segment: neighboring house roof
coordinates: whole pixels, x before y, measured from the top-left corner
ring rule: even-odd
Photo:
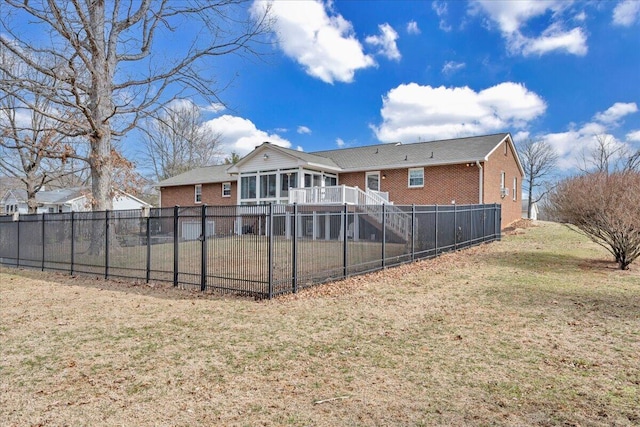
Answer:
[[[188,185],[208,183],[224,182],[229,181],[236,180],[236,178],[231,176],[227,171],[230,165],[213,165],[215,166],[200,167],[167,179],[159,182],[156,186],[161,187]]]
[[[36,202],[43,204],[62,204],[78,198],[90,193],[90,189],[86,187],[74,187],[76,188],[60,189],[45,191],[40,191],[36,193]],[[26,203],[28,198],[27,191],[23,189],[12,189],[11,192],[18,202]]]
[[[91,194],[91,189],[88,187],[75,187],[73,188],[58,189],[45,191],[40,191],[36,193],[36,203],[44,205],[50,205],[70,203],[84,196]],[[10,189],[5,195],[2,200],[6,200],[11,193],[19,203],[27,203],[27,191],[23,189]],[[131,195],[118,190],[115,191],[144,205],[149,206],[149,204]]]
[[[195,169],[160,182],[156,185],[161,187],[231,181],[237,179],[230,174],[237,174],[245,162],[267,150],[274,150],[298,160],[300,164],[319,167],[340,172],[345,172],[444,165],[487,161],[492,152],[506,139],[515,153],[515,148],[509,133],[500,133],[491,135],[405,144],[399,143],[388,143],[359,147],[330,150],[307,153],[282,147],[265,142],[234,165],[219,165]],[[516,162],[523,176],[524,171],[516,154]]]

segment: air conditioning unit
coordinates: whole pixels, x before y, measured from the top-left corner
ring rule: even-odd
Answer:
[[[505,197],[509,195],[509,188],[501,188],[500,194],[501,192],[501,197]]]

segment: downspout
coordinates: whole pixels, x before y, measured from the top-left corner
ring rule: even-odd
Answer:
[[[478,167],[479,171],[479,204],[483,204],[483,167],[479,161],[476,161],[476,166]]]

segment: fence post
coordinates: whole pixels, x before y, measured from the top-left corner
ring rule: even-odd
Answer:
[[[201,272],[201,291],[205,292],[206,288],[206,279],[207,271],[206,267],[207,259],[207,246],[206,213],[206,204],[203,204],[201,208]]]
[[[75,237],[75,223],[74,225],[75,212],[71,210],[71,242],[70,246],[71,250],[70,259],[70,275],[73,275],[74,271],[74,267]]]
[[[454,250],[457,250],[457,233],[458,229],[457,224],[457,206],[458,205],[454,204]]]
[[[269,222],[267,230],[268,234],[269,234],[268,239],[268,298],[271,299],[273,298],[273,239],[273,204],[269,203],[269,211],[268,220]]]
[[[382,207],[382,254],[381,252],[382,258],[382,260],[381,264],[383,270],[384,269],[386,265],[386,259],[385,261],[386,255],[385,251],[386,231],[386,214],[385,205],[383,202]]]
[[[178,287],[178,280],[179,258],[179,247],[178,243],[179,241],[178,236],[178,232],[179,206],[174,206],[173,225],[174,244],[173,247],[173,283],[174,287]]]
[[[434,254],[436,257],[438,254],[438,206],[436,203],[435,208],[435,219],[434,224],[435,228],[434,239],[435,243]]]
[[[150,209],[145,209],[146,219],[146,231],[145,229],[146,235],[146,283],[149,283],[150,279],[151,259],[150,226]]]
[[[474,232],[473,227],[475,211],[473,205],[471,205],[470,210],[470,237],[469,242],[467,246],[473,246],[475,243]]]
[[[109,210],[105,210],[105,279],[109,278],[108,277],[109,269],[109,231],[110,233],[109,226]]]
[[[501,205],[496,203],[496,213],[497,223],[496,228],[497,240],[500,241],[501,239]]]
[[[483,204],[482,207],[483,207],[482,216],[482,242],[484,242],[486,238],[486,204]]]
[[[297,231],[297,225],[298,217],[297,204],[293,202],[293,214],[292,237],[292,283],[293,293],[297,293]]]
[[[42,250],[41,271],[44,271],[45,259],[45,212],[43,212],[42,217],[42,226],[41,230],[42,236],[41,235],[42,246]]]
[[[416,220],[415,204],[412,204],[411,223],[411,262],[415,261],[415,218]]]
[[[347,234],[348,230],[348,205],[345,201],[343,211],[343,277],[346,278],[348,273],[348,238]],[[359,220],[354,214],[354,233],[355,231],[355,221]]]
[[[18,229],[17,233],[18,241],[18,252],[16,255],[16,267],[20,268],[20,214],[18,214]]]

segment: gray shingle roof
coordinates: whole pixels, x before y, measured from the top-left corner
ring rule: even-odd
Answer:
[[[209,183],[214,183],[221,182],[234,181],[237,179],[226,172],[230,165],[213,165],[215,166],[210,166],[198,168],[192,170],[175,176],[159,182],[156,186],[163,187]]]
[[[441,165],[480,161],[484,160],[509,134],[505,133],[491,135],[406,144],[396,143],[390,143],[359,147],[312,152],[308,153],[278,146],[271,144],[270,148],[279,150],[303,161],[344,171],[355,171]],[[163,187],[232,181],[236,181],[236,177],[228,173],[229,165],[216,165],[192,170],[160,182],[156,186]]]
[[[314,152],[313,155],[329,158],[345,171],[372,170],[379,168],[386,168],[420,166],[426,166],[444,164],[454,164],[482,160],[509,134],[502,133],[493,135],[405,144],[395,143]]]
[[[59,189],[46,191],[40,191],[36,193],[36,200],[38,203],[49,204],[59,204],[64,203],[90,193],[92,191],[87,187],[76,187],[74,188]],[[27,194],[26,190],[20,189],[11,189],[12,193],[20,202],[27,202]]]

